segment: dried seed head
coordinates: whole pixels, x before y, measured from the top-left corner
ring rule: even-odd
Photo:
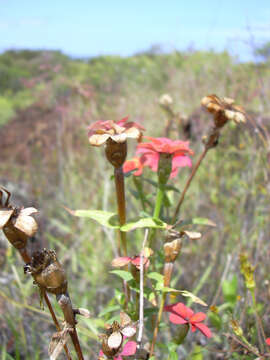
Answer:
[[[105,355],[109,357],[113,357],[121,351],[123,343],[124,338],[129,338],[135,335],[136,331],[136,324],[133,324],[129,316],[125,312],[120,312],[120,324],[116,321],[113,322],[112,325],[107,325],[106,328],[105,334],[100,334],[99,336],[102,341],[102,350]]]
[[[208,95],[201,100],[201,103],[208,111],[214,115],[215,126],[220,129],[230,120],[232,120],[237,123],[246,122],[246,117],[245,110],[240,106],[234,105],[234,100],[230,98],[225,97],[221,98],[215,95]]]
[[[161,95],[159,99],[159,103],[161,106],[168,107],[173,104],[173,100],[171,96],[168,94],[165,94]]]
[[[109,138],[106,142],[105,153],[108,160],[114,167],[118,168],[122,166],[126,159],[127,153],[127,142],[117,142]]]
[[[56,255],[54,251],[44,249],[43,251],[38,251],[33,254],[32,258],[31,263],[25,265],[24,269],[25,273],[30,273],[34,278],[36,283],[42,288],[49,292],[57,295],[65,293],[67,290],[67,281],[65,273],[61,265],[57,260]]]
[[[32,216],[33,213],[37,213],[36,209],[32,207],[28,208],[18,208],[14,207],[9,204],[10,193],[4,188],[0,188],[0,229],[2,229],[7,238],[14,247],[18,249],[23,249],[26,245],[28,237],[32,237],[36,233],[38,226],[35,220]],[[5,192],[7,195],[4,201],[4,197]]]
[[[170,262],[173,263],[176,259],[181,249],[182,244],[181,243],[181,239],[179,238],[177,239],[176,239],[171,242],[166,242],[164,245],[165,261],[166,263]]]

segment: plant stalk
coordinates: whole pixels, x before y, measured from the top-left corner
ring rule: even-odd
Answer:
[[[50,300],[46,292],[44,292],[44,298],[50,313],[56,328],[59,333],[61,330],[61,328],[55,314],[51,304],[50,301]],[[22,258],[25,263],[29,263],[31,260],[31,258],[25,248],[21,249],[19,249],[19,252]],[[67,356],[68,360],[72,360],[72,358],[69,352],[67,345],[64,345],[64,349]]]
[[[68,293],[64,294],[58,295],[56,297],[57,301],[61,308],[63,312],[64,318],[66,323],[70,328],[70,335],[76,352],[79,360],[84,360],[80,344],[77,333],[76,326],[76,322],[72,305],[70,298]]]
[[[185,196],[186,193],[189,188],[192,181],[202,161],[210,148],[209,147],[205,147],[204,151],[202,153],[199,158],[190,175],[185,185],[184,189],[181,194],[181,196],[179,200],[173,216],[172,223],[173,225],[176,221],[180,210],[180,208],[184,200]]]
[[[162,297],[159,309],[158,315],[155,326],[152,343],[151,346],[150,355],[149,357],[150,359],[154,352],[154,349],[157,338],[159,327],[160,322],[161,320],[164,307],[166,299],[166,295],[165,291],[162,295]]]
[[[117,201],[119,221],[120,222],[120,226],[124,225],[126,222],[126,207],[125,190],[124,175],[122,166],[120,167],[114,167],[115,184]],[[121,247],[119,255],[120,257],[122,254],[127,257],[127,244],[126,233],[119,230],[121,245],[122,249]],[[123,285],[125,294],[125,305],[126,307],[128,303],[130,298],[130,290],[128,285],[126,281],[123,281]],[[126,266],[124,270],[128,271],[128,266]]]

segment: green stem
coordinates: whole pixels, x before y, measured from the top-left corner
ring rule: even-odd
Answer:
[[[153,354],[155,345],[157,338],[159,327],[160,322],[161,320],[164,307],[166,298],[166,293],[164,293],[163,292],[161,301],[157,318],[154,331],[152,344],[151,347],[149,359]]]
[[[161,184],[159,184],[156,199],[154,211],[153,216],[155,218],[159,218],[161,210],[165,192],[165,185]],[[149,247],[152,248],[152,243],[156,232],[153,228],[151,232],[150,231],[149,242]]]
[[[161,184],[159,184],[158,189],[156,200],[154,212],[153,217],[155,218],[159,218],[162,205],[165,192],[165,185]]]
[[[140,198],[143,210],[144,212],[146,209],[146,203],[143,191],[143,189],[141,181],[135,176],[133,176],[133,181],[136,187],[139,197]]]

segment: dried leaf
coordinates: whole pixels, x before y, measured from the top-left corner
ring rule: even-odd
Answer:
[[[64,347],[68,339],[69,330],[66,326],[61,332],[55,333],[52,337],[51,341],[49,345],[49,349],[48,351],[50,356],[50,360],[56,360],[60,354]]]

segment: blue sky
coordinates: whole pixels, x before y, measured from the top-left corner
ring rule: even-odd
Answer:
[[[190,0],[100,0],[8,0],[0,0],[0,51],[12,48],[51,49],[58,49],[70,55],[77,56],[94,56],[102,54],[110,54],[129,55],[147,49],[154,44],[160,44],[168,51],[175,49],[182,50],[191,46],[197,49],[213,49],[220,51],[225,49],[245,60],[251,56],[252,42],[259,44],[270,40],[270,0],[218,0],[214,1]]]

